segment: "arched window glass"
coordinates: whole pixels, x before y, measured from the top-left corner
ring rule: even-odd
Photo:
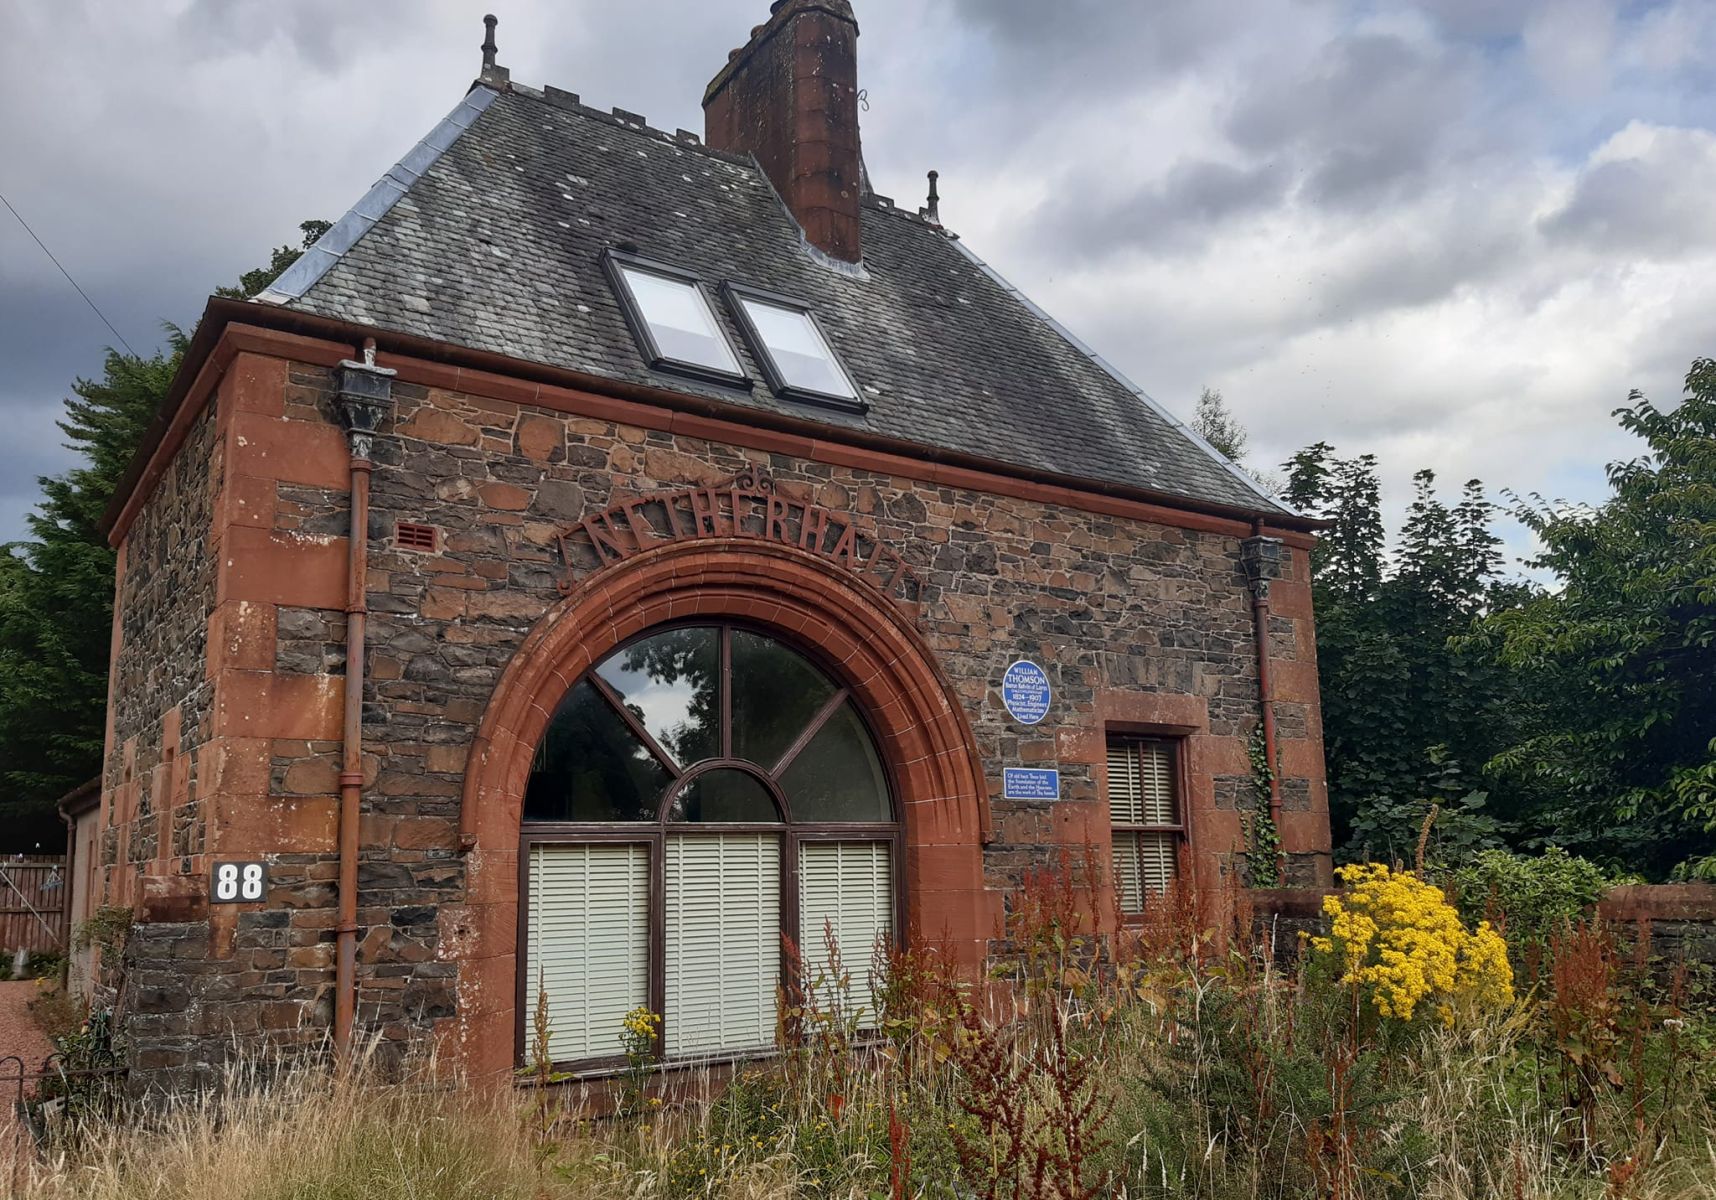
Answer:
[[[745,1054],[773,1044],[782,971],[800,969],[812,985],[829,989],[823,1001],[868,1016],[867,968],[878,941],[893,937],[899,830],[884,763],[856,700],[838,680],[798,650],[765,633],[740,627],[700,625],[655,630],[612,652],[573,686],[556,710],[538,746],[525,794],[522,833],[521,1014],[533,1014],[546,993],[554,1061],[589,1065],[620,1057],[618,1014],[643,1006],[663,1015],[662,1053],[682,1058]],[[835,945],[846,965],[847,984],[835,989],[828,964]]]

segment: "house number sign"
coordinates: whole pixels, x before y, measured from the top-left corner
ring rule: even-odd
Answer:
[[[260,861],[220,862],[214,865],[211,895],[211,903],[248,903],[262,901],[266,894],[267,873],[265,863]]]

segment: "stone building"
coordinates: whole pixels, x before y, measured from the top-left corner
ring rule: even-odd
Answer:
[[[1094,911],[1123,917],[1169,883],[1213,892],[1273,823],[1285,881],[1324,884],[1330,874],[1308,561],[1312,530],[984,265],[928,208],[911,212],[872,191],[860,156],[855,21],[846,0],[782,0],[707,86],[703,138],[511,82],[488,39],[482,75],[449,114],[255,302],[211,299],[167,402],[107,518],[120,563],[100,836],[102,902],[135,910],[124,952],[107,963],[136,1077],[172,1085],[192,1078],[234,1035],[430,1043],[477,1074],[520,1062],[537,993],[549,994],[556,1060],[589,1071],[615,1057],[620,1016],[637,1005],[662,1012],[669,1059],[734,1057],[770,1043],[785,934],[815,971],[829,927],[860,961],[879,938],[922,937],[980,964],[1026,871],[1095,849]],[[1254,743],[1280,764],[1272,782],[1253,773]]]

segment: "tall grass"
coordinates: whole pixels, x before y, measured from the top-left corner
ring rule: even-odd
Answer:
[[[541,1194],[539,1163],[514,1096],[485,1094],[469,1089],[384,1082],[368,1062],[341,1078],[318,1064],[249,1058],[229,1066],[218,1089],[136,1107],[126,1119],[85,1124],[36,1163],[24,1164],[18,1196],[32,1200],[215,1200],[528,1200]]]
[[[20,1176],[19,1200],[344,1200],[593,1200],[976,1197],[986,1200],[1091,1200],[1095,1197],[1303,1200],[1716,1200],[1711,1019],[1673,989],[1659,1002],[1628,983],[1600,931],[1563,936],[1541,988],[1507,1010],[1352,1034],[1350,997],[1308,968],[1278,966],[1268,946],[1214,936],[1220,918],[1174,896],[1124,939],[1096,938],[1053,880],[1015,906],[1007,938],[1017,953],[1005,978],[963,979],[933,950],[882,956],[873,977],[876,1013],[848,1011],[845,967],[782,994],[782,1053],[731,1075],[708,1068],[662,1074],[602,1096],[531,1084],[485,1091],[422,1078],[399,1083],[364,1064],[343,1078],[312,1064],[252,1061],[233,1067],[216,1092],[145,1107],[63,1138]],[[1589,1019],[1571,1019],[1577,979]]]

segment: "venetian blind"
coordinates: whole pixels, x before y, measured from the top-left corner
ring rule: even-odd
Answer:
[[[1160,744],[1115,738],[1108,743],[1108,796],[1112,823],[1118,825],[1177,825],[1171,755],[1168,747]]]
[[[1177,871],[1177,834],[1170,832],[1120,831],[1113,833],[1116,884],[1123,912],[1137,912],[1142,910],[1147,896],[1160,895],[1166,891]]]
[[[1115,882],[1122,911],[1141,912],[1146,896],[1164,893],[1177,871],[1178,834],[1170,831],[1146,831],[1117,828],[1126,826],[1178,824],[1171,751],[1163,744],[1115,738],[1108,743],[1107,770],[1108,798],[1112,823]]]
[[[551,1058],[556,1061],[620,1054],[621,1021],[630,1009],[646,1004],[649,951],[649,863],[647,846],[622,844],[535,845],[530,850],[525,987],[526,1011],[535,1013],[539,987],[547,991]]]
[[[893,898],[890,845],[884,842],[804,842],[799,848],[800,912],[800,947],[806,979],[817,990],[817,1002],[826,1010],[857,1018],[861,1027],[874,1027],[875,1015],[869,977],[876,944],[892,934]],[[844,989],[832,975],[827,935],[832,933],[847,981]]]
[[[777,835],[735,834],[670,835],[665,842],[665,1047],[670,1056],[756,1049],[773,1044],[781,957],[780,928],[780,840]]]

